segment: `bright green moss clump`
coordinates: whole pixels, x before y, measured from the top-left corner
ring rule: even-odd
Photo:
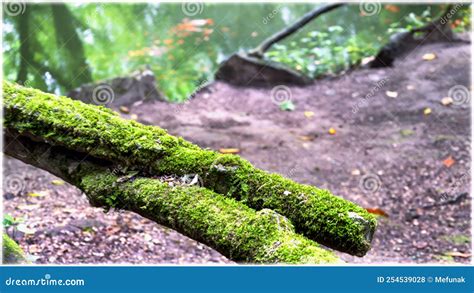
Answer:
[[[169,135],[161,127],[145,126],[133,121],[124,120],[109,110],[34,90],[4,82],[5,126],[22,134],[45,139],[55,145],[62,145],[70,149],[87,153],[91,156],[103,159],[151,174],[198,174],[203,180],[204,186],[216,192],[241,201],[253,209],[272,209],[289,218],[295,226],[297,232],[329,247],[362,257],[368,250],[376,225],[375,217],[355,204],[333,195],[329,191],[306,185],[299,184],[276,174],[271,174],[255,168],[247,161],[237,156],[219,154],[215,152],[202,149],[182,139]]]
[[[3,233],[2,245],[3,247],[3,263],[6,264],[16,264],[25,263],[27,262],[25,258],[24,253],[18,244],[13,240],[5,233]]]
[[[200,187],[171,187],[155,179],[142,178],[120,183],[118,178],[108,172],[99,171],[84,174],[81,181],[78,185],[84,190],[93,204],[97,206],[109,206],[111,197],[115,207],[122,208],[136,212],[156,222],[172,228],[190,237],[208,245],[219,251],[230,259],[240,262],[259,263],[290,263],[297,264],[308,263],[315,264],[340,262],[330,251],[318,247],[316,243],[296,234],[292,225],[286,218],[273,211],[264,209],[258,212],[236,201]]]

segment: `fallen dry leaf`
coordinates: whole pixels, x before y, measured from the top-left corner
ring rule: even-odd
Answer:
[[[328,131],[329,134],[331,135],[335,135],[336,133],[336,129],[332,128],[331,127]]]
[[[448,168],[450,168],[455,162],[455,160],[451,157],[453,156],[451,156],[447,157],[447,158],[443,160],[443,165],[447,167]]]
[[[19,204],[18,209],[23,210],[28,210],[30,211],[38,209],[41,206],[37,204],[31,204],[29,205],[20,205]]]
[[[123,113],[127,114],[131,112],[130,111],[128,107],[124,106],[120,106],[119,110]]]
[[[431,108],[425,108],[423,112],[425,116],[426,115],[430,115],[432,112]]]
[[[445,106],[451,105],[453,103],[453,99],[450,97],[445,97],[441,99],[441,104]]]
[[[436,55],[433,53],[428,53],[423,55],[422,59],[426,61],[430,61],[436,59]]]
[[[236,148],[223,148],[219,149],[219,152],[223,154],[236,154],[240,152],[240,149]]]
[[[455,257],[469,258],[472,255],[469,253],[465,253],[454,251],[449,251],[451,252],[446,252],[445,255]]]
[[[136,114],[131,114],[130,118],[133,120],[137,120],[138,119],[138,115]]]
[[[51,184],[59,186],[59,185],[63,185],[66,183],[62,180],[53,180],[52,179]]]
[[[314,136],[308,136],[302,135],[304,136],[299,136],[299,139],[303,141],[312,141],[314,140]]]
[[[394,91],[386,91],[386,95],[389,97],[393,98],[397,98],[398,96],[398,92]]]
[[[27,225],[23,223],[19,224],[18,224],[16,228],[17,230],[26,234],[34,234],[36,231],[36,229],[31,228],[30,229]]]
[[[44,192],[30,192],[26,194],[29,196],[34,197],[40,197],[45,196]]]
[[[381,209],[379,208],[366,208],[367,212],[369,212],[369,213],[385,217],[389,218],[387,217],[389,217],[387,213]]]
[[[408,85],[406,86],[407,90],[414,90],[415,88],[416,87],[412,85]]]
[[[314,112],[310,111],[305,111],[304,114],[306,118],[312,118],[314,116]]]
[[[374,56],[369,56],[371,57],[366,57],[361,60],[361,65],[363,65],[361,66],[366,65],[372,61],[376,59],[375,58]]]
[[[351,175],[356,176],[360,175],[361,173],[359,169],[355,169],[351,171]]]

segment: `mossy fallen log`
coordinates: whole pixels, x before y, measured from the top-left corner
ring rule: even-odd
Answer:
[[[204,150],[180,138],[169,135],[165,130],[154,126],[145,126],[137,122],[123,119],[109,109],[84,104],[64,97],[60,97],[6,82],[3,85],[4,102],[5,127],[34,139],[80,152],[96,158],[104,159],[149,175],[166,174],[184,175],[189,174],[198,174],[201,178],[204,186],[216,192],[236,199],[257,210],[266,208],[271,209],[289,218],[295,226],[297,232],[329,247],[361,257],[369,250],[376,224],[375,217],[362,208],[353,203],[333,195],[328,191],[311,186],[299,184],[276,174],[271,174],[253,167],[249,162],[237,156],[220,154],[209,150]]]
[[[52,146],[46,143],[34,141],[27,137],[6,132],[4,153],[51,172],[84,191],[93,206],[109,208],[113,207],[132,211],[214,248],[230,259],[238,262],[255,263],[320,264],[341,262],[331,251],[319,247],[317,243],[295,233],[294,228],[288,219],[271,210],[265,209],[256,211],[233,199],[215,193],[205,188],[194,186],[176,186],[172,187],[158,179],[129,176],[123,176],[112,171],[115,165],[93,158],[84,158],[84,155],[62,147]]]
[[[3,233],[2,244],[2,262],[5,264],[21,264],[26,263],[28,262],[23,251],[18,244],[5,233]]]

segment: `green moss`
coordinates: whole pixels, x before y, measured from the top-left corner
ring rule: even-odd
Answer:
[[[467,235],[453,235],[451,236],[444,236],[443,239],[456,245],[458,245],[469,244],[471,241],[471,236]]]
[[[79,184],[94,205],[107,207],[109,203],[109,197],[114,197],[114,207],[134,211],[150,219],[180,232],[214,248],[229,258],[238,262],[261,263],[311,263],[315,264],[340,262],[337,258],[330,251],[320,248],[316,243],[296,234],[292,225],[286,218],[270,210],[265,209],[258,212],[234,200],[215,193],[207,189],[198,187],[170,187],[156,179],[142,178],[121,182],[117,177],[106,172],[99,171],[90,173],[84,172]]]
[[[121,165],[152,174],[200,174],[206,188],[241,201],[250,207],[258,210],[266,208],[274,210],[290,219],[298,232],[329,247],[360,256],[364,255],[370,247],[370,242],[376,226],[375,217],[353,203],[333,195],[329,191],[306,185],[299,184],[276,174],[271,174],[255,168],[247,161],[237,156],[220,154],[208,150],[204,150],[182,139],[170,135],[162,129],[154,126],[145,126],[133,121],[125,120],[105,108],[89,105],[63,97],[43,93],[39,91],[4,82],[3,86],[5,114],[5,126],[23,134],[45,139],[56,145],[61,145],[74,150],[87,153],[91,156],[108,160]],[[114,203],[115,199],[111,198],[108,205]]]
[[[23,251],[17,243],[13,240],[5,233],[3,233],[3,263],[8,264],[14,264],[25,263],[27,262]]]

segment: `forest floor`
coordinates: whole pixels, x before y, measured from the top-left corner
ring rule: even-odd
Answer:
[[[141,122],[160,126],[201,146],[217,150],[224,148],[239,148],[239,154],[261,169],[282,174],[296,181],[325,188],[379,215],[379,222],[372,248],[365,257],[359,258],[339,253],[340,257],[349,263],[469,263],[471,258],[471,212],[470,185],[470,99],[459,85],[470,88],[470,45],[435,44],[420,47],[392,68],[378,69],[359,69],[341,76],[319,80],[307,87],[290,87],[285,90],[295,107],[295,111],[282,111],[272,98],[272,88],[239,88],[220,82],[214,83],[185,104],[150,103],[132,107],[131,111]],[[89,207],[86,198],[74,187],[56,182],[53,176],[15,160],[5,158],[5,180],[18,179],[22,191],[19,196],[8,192],[4,192],[5,213],[23,218],[23,232],[16,231],[13,236],[30,255],[36,256],[36,263],[221,263],[229,261],[214,251],[169,229],[160,226],[129,212],[110,212],[105,214],[99,209]],[[462,90],[451,105],[443,105],[441,101],[453,87]],[[435,59],[424,57],[429,53],[435,54]],[[128,119],[131,114],[121,114]],[[332,127],[336,133],[328,133]]]

